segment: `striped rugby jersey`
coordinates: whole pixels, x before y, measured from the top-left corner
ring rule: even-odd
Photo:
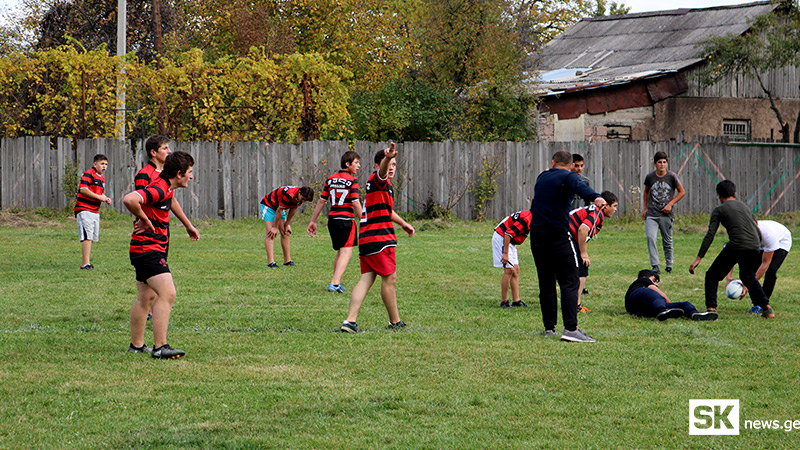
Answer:
[[[298,206],[302,203],[297,200],[298,192],[300,188],[299,186],[284,186],[276,189],[265,195],[261,202],[261,203],[275,210],[279,208],[290,209]]]
[[[378,253],[388,247],[392,247],[398,245],[391,218],[393,209],[393,189],[389,178],[381,179],[377,170],[369,178],[366,184],[365,202],[359,228],[359,256],[366,256]]]
[[[329,219],[339,219],[354,220],[353,200],[354,201],[359,199],[359,186],[355,176],[347,170],[340,170],[326,179],[320,198],[331,201],[331,207],[328,215]]]
[[[75,215],[81,211],[86,211],[99,213],[99,208],[102,202],[84,195],[80,190],[87,187],[93,194],[101,195],[104,193],[105,179],[103,175],[97,172],[95,168],[92,167],[82,174],[76,198],[76,204],[74,210]]]
[[[495,230],[500,236],[509,235],[511,238],[511,242],[515,245],[519,245],[523,243],[529,234],[532,214],[529,210],[525,210],[516,212],[508,216],[502,221],[498,225]]]
[[[579,229],[582,224],[586,224],[589,228],[588,240],[594,238],[600,231],[604,223],[604,214],[594,205],[579,208],[572,211],[569,216],[569,222],[570,232],[577,243]]]
[[[145,188],[153,182],[159,175],[162,171],[157,170],[156,165],[151,161],[140,170],[136,175],[134,181],[135,188],[136,190]]]
[[[174,195],[167,180],[159,176],[152,184],[143,189],[134,191],[144,200],[142,206],[144,212],[155,228],[155,233],[148,231],[132,235],[130,247],[130,253],[141,254],[151,252],[158,252],[167,253],[169,238],[169,223],[171,203]]]

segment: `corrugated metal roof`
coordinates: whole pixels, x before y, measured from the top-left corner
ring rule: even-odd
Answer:
[[[766,0],[747,4],[695,9],[683,9],[591,18],[586,18],[566,30],[546,45],[541,53],[539,79],[548,81],[538,84],[537,91],[558,91],[584,84],[615,84],[621,81],[650,77],[660,72],[673,72],[686,68],[699,62],[697,44],[712,36],[723,36],[730,33],[741,34],[749,29],[749,25],[755,17],[765,14],[779,7]],[[564,76],[554,77],[555,71],[563,71]],[[570,71],[575,75],[569,76]]]

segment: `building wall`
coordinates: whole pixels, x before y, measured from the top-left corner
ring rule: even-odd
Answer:
[[[723,119],[743,120],[749,120],[751,129],[751,141],[768,140],[781,141],[780,126],[775,114],[771,109],[769,100],[765,99],[703,98],[673,97],[654,104],[654,121],[652,131],[653,140],[673,140],[681,131],[688,140],[693,136],[723,136]],[[789,124],[791,132],[794,127],[800,105],[800,100],[777,100],[776,104],[783,117]]]

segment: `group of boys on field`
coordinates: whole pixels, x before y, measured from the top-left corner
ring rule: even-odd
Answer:
[[[558,301],[556,286],[560,287],[564,342],[592,342],[596,341],[577,328],[581,297],[590,264],[586,243],[600,232],[606,217],[613,217],[619,201],[609,190],[598,195],[581,174],[583,163],[581,156],[558,151],[552,158],[552,167],[538,175],[530,210],[515,212],[504,219],[495,229],[492,240],[494,265],[505,269],[501,284],[502,308],[528,306],[519,298],[519,260],[516,249],[531,234],[531,249],[537,269],[542,317],[546,336],[556,335]],[[727,229],[730,239],[705,275],[706,312],[701,313],[689,302],[672,303],[658,287],[660,273],[655,238],[659,229],[662,234],[667,272],[672,273],[672,206],[686,194],[675,173],[667,171],[667,155],[659,151],[654,158],[656,170],[645,177],[645,219],[652,269],[641,271],[625,295],[626,310],[633,315],[663,319],[685,316],[694,320],[715,320],[718,283],[738,264],[742,281],[754,304],[752,311],[766,318],[776,317],[769,302],[778,269],[791,248],[791,235],[786,228],[774,221],[756,221],[746,205],[736,199],[735,185],[727,179],[716,186],[721,205],[712,212],[709,227],[697,257],[688,270],[693,273],[711,244],[720,223]],[[307,228],[308,235],[316,235],[316,222],[326,202],[331,201],[328,228],[336,255],[329,292],[345,293],[341,280],[355,245],[359,246],[361,277],[352,291],[347,316],[340,329],[344,332],[358,333],[357,317],[367,293],[379,275],[382,279],[381,296],[388,313],[390,330],[407,327],[399,315],[396,296],[395,222],[412,237],[416,230],[395,212],[391,179],[395,176],[397,151],[394,143],[374,156],[374,170],[366,184],[365,204],[361,206],[356,176],[360,168],[360,155],[348,150],[341,158],[341,169],[328,177]],[[137,296],[130,313],[131,339],[129,352],[151,354],[153,358],[169,359],[180,358],[186,353],[167,344],[167,329],[176,291],[167,262],[169,243],[169,217],[171,212],[182,222],[191,240],[199,240],[199,234],[174,197],[174,189],[187,187],[193,176],[194,159],[187,152],[170,152],[168,138],[154,135],[144,143],[150,161],[135,177],[135,191],[124,196],[123,203],[136,218],[129,253],[136,272]],[[99,238],[99,208],[102,203],[112,204],[104,191],[108,159],[103,155],[96,155],[92,167],[81,176],[75,209],[82,252],[81,270],[94,269],[90,262],[91,243]],[[315,197],[310,187],[282,186],[267,194],[260,203],[260,214],[266,226],[265,247],[270,268],[279,267],[274,260],[274,240],[280,232],[285,266],[295,266],[289,254],[290,222],[298,206]],[[154,348],[144,345],[145,324],[152,315]],[[572,209],[576,196],[588,205]],[[764,275],[768,288],[767,293],[758,280]],[[354,217],[361,217],[357,233]],[[509,288],[514,301],[508,301]]]

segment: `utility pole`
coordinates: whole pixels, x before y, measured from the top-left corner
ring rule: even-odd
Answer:
[[[117,137],[121,140],[125,139],[126,102],[124,76],[125,72],[124,59],[126,52],[126,34],[127,22],[126,24],[127,9],[126,0],[118,0],[117,29],[117,57],[119,58],[120,70],[120,74],[117,81],[117,101],[116,122],[118,133]]]

